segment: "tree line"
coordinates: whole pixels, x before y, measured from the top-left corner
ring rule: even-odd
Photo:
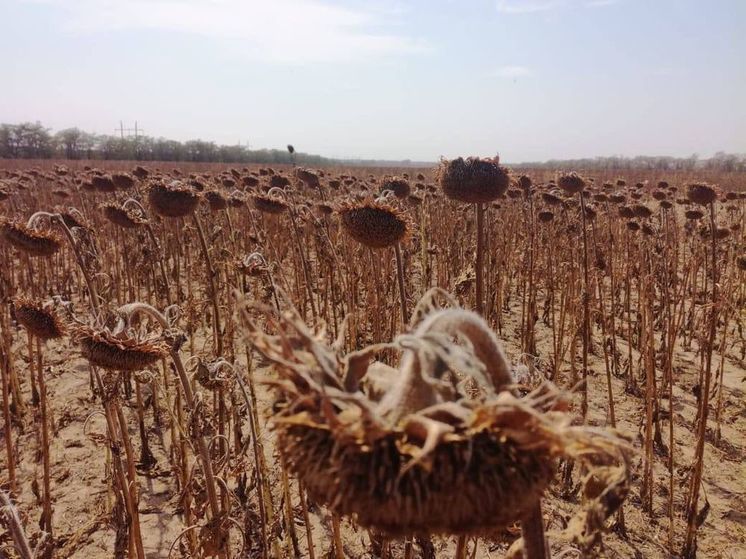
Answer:
[[[517,168],[554,170],[559,168],[572,169],[584,169],[596,171],[614,171],[637,170],[664,171],[681,171],[706,170],[726,172],[746,172],[746,154],[731,154],[723,152],[719,152],[709,158],[702,159],[696,154],[686,157],[658,156],[642,156],[628,157],[618,156],[585,158],[566,160],[550,160],[542,162],[523,163],[510,166]]]
[[[214,142],[197,139],[183,142],[164,138],[156,138],[143,135],[123,137],[112,135],[90,133],[75,127],[53,132],[39,122],[17,124],[0,124],[0,158],[19,159],[34,159],[57,158],[67,159],[165,161],[245,163],[292,163],[315,166],[335,164],[339,161],[316,155],[273,149],[252,150],[240,145],[219,145]]]
[[[199,139],[182,142],[170,139],[145,136],[122,136],[89,133],[76,127],[64,129],[54,133],[39,122],[16,124],[0,124],[0,158],[27,159],[61,158],[66,159],[208,162],[277,164],[288,163],[311,166],[343,165],[424,167],[434,165],[426,162],[365,160],[341,160],[287,150],[267,149],[253,150],[241,145],[222,145]],[[550,169],[565,168],[595,170],[620,170],[691,171],[697,169],[730,172],[746,172],[746,154],[731,154],[720,152],[710,158],[702,159],[695,154],[685,158],[665,156],[603,157],[510,164],[515,168]]]

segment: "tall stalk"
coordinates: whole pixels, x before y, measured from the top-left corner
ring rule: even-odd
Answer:
[[[475,298],[476,296],[475,309],[478,314],[483,315],[484,311],[484,297],[483,293],[484,279],[483,280],[484,268],[483,264],[484,256],[484,204],[478,202],[475,206],[477,233],[475,273],[476,277],[476,281]]]
[[[685,559],[693,559],[696,555],[697,546],[698,514],[698,504],[703,470],[704,450],[709,412],[709,402],[712,373],[712,356],[717,324],[718,308],[716,233],[716,226],[714,201],[709,202],[711,250],[711,305],[708,324],[708,335],[704,352],[704,360],[703,383],[701,390],[699,414],[699,420],[694,458],[694,463],[687,509],[687,529],[682,554]]]
[[[222,356],[223,352],[223,334],[221,326],[220,311],[220,306],[218,300],[219,295],[215,281],[217,273],[213,265],[206,239],[197,211],[193,213],[193,219],[197,230],[201,248],[206,267],[208,282],[208,294],[212,303],[215,344],[215,352],[217,356]]]

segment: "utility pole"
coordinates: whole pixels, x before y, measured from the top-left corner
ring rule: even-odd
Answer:
[[[125,131],[127,134],[127,138],[131,137],[134,131],[134,155],[136,159],[140,160],[140,152],[139,139],[143,134],[144,130],[139,127],[138,121],[135,121],[134,128],[125,128],[122,121],[120,120],[119,128],[115,128],[115,131],[119,131],[122,144],[124,144],[125,136]]]
[[[138,127],[138,123],[139,122],[135,121],[134,128],[124,128],[122,121],[120,119],[120,124],[119,128],[115,128],[114,130],[119,132],[122,140],[124,140],[126,131],[128,138],[134,131],[134,137],[136,141],[140,135],[144,132],[144,129]]]

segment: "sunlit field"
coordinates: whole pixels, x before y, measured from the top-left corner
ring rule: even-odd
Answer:
[[[746,538],[746,416],[744,412],[746,273],[746,196],[742,174],[700,170],[676,172],[506,168],[496,159],[456,158],[432,168],[305,167],[178,163],[7,161],[0,162],[0,361],[2,376],[0,556],[17,557],[417,558],[742,557]]]

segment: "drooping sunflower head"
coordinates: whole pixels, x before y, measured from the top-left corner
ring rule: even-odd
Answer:
[[[164,217],[176,218],[185,217],[192,214],[197,208],[199,201],[199,197],[198,193],[178,181],[173,181],[167,184],[162,181],[155,181],[151,185],[148,191],[148,201],[156,213]]]
[[[0,229],[4,238],[12,245],[19,250],[33,257],[40,256],[50,256],[56,253],[62,247],[62,240],[55,232],[51,231],[34,229],[21,222],[4,219],[0,221]]]
[[[377,249],[389,247],[406,240],[411,233],[411,223],[407,216],[397,207],[382,200],[368,200],[359,201],[349,201],[341,203],[337,209],[343,228],[352,238],[366,246]]]
[[[18,297],[13,302],[13,307],[15,316],[19,324],[26,328],[31,334],[43,340],[55,339],[63,336],[65,331],[64,325],[57,314],[50,305],[45,305],[24,297]]]
[[[451,161],[443,160],[438,170],[438,179],[441,187],[446,196],[452,199],[467,203],[490,203],[505,193],[510,183],[510,175],[508,169],[499,165],[499,159],[481,159],[477,157],[470,157],[466,159],[460,157]]]

